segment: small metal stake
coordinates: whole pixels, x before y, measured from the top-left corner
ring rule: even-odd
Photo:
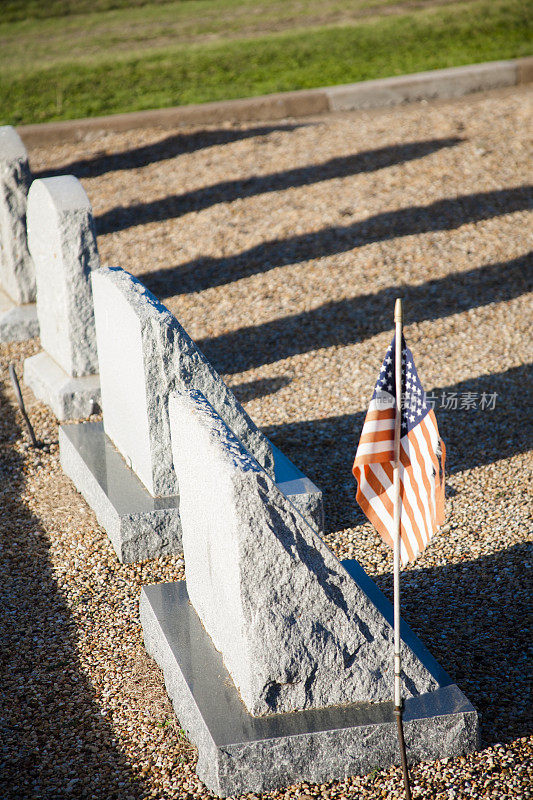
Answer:
[[[36,438],[34,431],[26,411],[17,375],[13,364],[9,364],[9,373],[14,389],[18,405],[24,419],[31,442],[31,447],[40,447],[39,443]]]
[[[408,767],[406,753],[405,741],[404,736],[402,715],[403,711],[402,706],[394,708],[397,722],[399,745],[400,746],[401,762],[405,793],[406,800],[412,800]]]

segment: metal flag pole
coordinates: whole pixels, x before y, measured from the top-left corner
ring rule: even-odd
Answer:
[[[398,297],[395,304],[394,316],[395,326],[395,373],[396,407],[394,439],[393,487],[394,497],[394,514],[393,518],[394,530],[393,542],[394,546],[393,562],[394,574],[394,711],[397,722],[403,776],[406,796],[407,800],[411,800],[411,794],[403,728],[402,714],[403,710],[401,694],[401,660],[400,611],[400,520],[401,516],[400,493],[400,450],[401,428],[402,394],[402,330],[403,318],[402,301]]]

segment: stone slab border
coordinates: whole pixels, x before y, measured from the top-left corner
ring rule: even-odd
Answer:
[[[49,407],[59,421],[85,418],[99,411],[101,402],[100,383],[98,374],[91,374],[72,378],[44,349],[38,353],[25,359],[24,364],[23,378],[24,382],[33,392],[36,397]]]
[[[105,530],[121,563],[135,563],[148,559],[182,552],[181,531],[179,516],[179,496],[152,497],[134,472],[126,466],[123,458],[105,434],[102,422],[87,422],[82,424],[68,424],[59,426],[60,459],[63,470],[94,512],[98,522]]]
[[[334,111],[346,111],[378,108],[420,101],[453,99],[477,92],[509,87],[533,82],[533,57],[490,62],[315,89],[280,93],[248,98],[120,114],[76,120],[25,125],[16,128],[27,146],[35,146],[80,141],[89,133],[109,131],[119,132],[148,127],[170,129],[185,125],[214,125],[224,122],[245,122],[311,116]]]
[[[253,718],[247,711],[218,653],[189,601],[185,581],[143,586],[140,599],[140,617],[146,649],[163,672],[168,693],[181,726],[198,749],[197,775],[212,792],[222,797],[281,788],[303,781],[321,783],[355,774],[364,774],[375,768],[385,768],[400,761],[392,702],[362,703]],[[405,700],[404,725],[409,762],[455,757],[474,751],[479,745],[478,714],[459,688],[446,675],[438,690]]]
[[[60,459],[62,468],[94,512],[98,522],[105,530],[121,563],[134,563],[144,560],[182,552],[181,525],[179,515],[179,496],[153,497],[105,434],[102,421],[59,426]],[[275,461],[275,474],[277,487],[293,504],[314,521],[319,531],[323,529],[324,521],[323,516],[322,493],[279,449],[272,445]]]
[[[7,294],[0,289],[0,343],[7,343],[17,341],[24,341],[39,335],[39,325],[37,316],[36,303],[31,303],[20,305],[15,304]]]

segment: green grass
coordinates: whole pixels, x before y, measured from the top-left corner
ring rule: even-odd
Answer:
[[[481,0],[443,5],[439,3],[408,13],[393,4],[392,13],[375,16],[369,2],[321,2],[328,25],[304,28],[300,18],[291,21],[289,13],[297,8],[291,0],[285,0],[286,15],[273,33],[259,35],[257,29],[281,3],[265,0],[255,28],[246,17],[228,14],[234,23],[229,36],[221,21],[226,11],[247,6],[234,0],[183,0],[179,3],[141,6],[128,11],[128,20],[140,13],[152,20],[160,19],[164,9],[180,7],[184,26],[197,31],[185,41],[172,42],[155,34],[153,48],[147,47],[145,37],[138,48],[131,36],[129,50],[108,43],[105,50],[84,53],[74,59],[65,43],[47,64],[37,70],[35,62],[9,61],[0,77],[0,104],[2,125],[97,115],[232,98],[370,79],[398,74],[525,55],[530,53],[531,25],[523,0]],[[30,34],[36,21],[31,20],[0,26],[0,45],[5,35],[8,44]],[[118,9],[82,18],[97,25],[106,14],[118,24],[123,11]],[[348,8],[357,10],[360,16],[350,24],[341,24],[336,17]],[[62,19],[64,33],[74,18]],[[316,0],[308,0],[308,9],[318,8]],[[108,5],[120,6],[122,0],[109,0]],[[67,4],[67,0],[52,0],[53,5]],[[206,40],[205,31],[215,27]],[[380,2],[381,10],[391,2]],[[239,18],[247,27],[239,27]]]
[[[71,15],[76,15],[108,10],[151,5],[161,5],[168,4],[172,0],[1,0],[0,6],[3,22],[17,21],[30,19],[41,19]]]
[[[30,16],[14,22],[0,22],[0,71],[7,73],[21,73],[35,68],[37,62],[42,69],[61,64],[97,64],[109,58],[110,53],[139,57],[196,43],[207,44],[225,43],[230,39],[263,37],[275,33],[342,24],[351,25],[383,13],[403,13],[411,0],[296,0],[175,0],[165,3],[148,3],[139,1],[127,9],[119,8],[103,11],[97,9],[90,13],[81,13],[85,6],[82,1],[76,14],[36,19]],[[53,10],[55,5],[65,6],[66,0],[52,0],[52,6],[44,4],[38,8],[43,12]],[[422,5],[443,5],[451,0],[416,0]]]

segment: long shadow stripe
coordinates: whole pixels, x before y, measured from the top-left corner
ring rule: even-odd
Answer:
[[[330,227],[317,232],[262,243],[238,254],[227,258],[199,258],[173,268],[143,272],[142,279],[157,296],[165,297],[196,292],[270,271],[275,268],[349,251],[357,247],[401,237],[455,229],[465,224],[528,209],[532,206],[532,186],[523,186],[439,200],[427,206],[415,206],[381,213],[368,219],[345,226]]]
[[[493,303],[507,301],[533,289],[533,261],[529,253],[511,261],[492,264],[460,273],[453,273],[443,278],[428,281],[418,286],[392,286],[375,293],[327,303],[313,310],[292,315],[256,326],[245,327],[215,338],[204,339],[199,344],[202,350],[220,372],[228,374],[240,372],[302,353],[336,345],[348,345],[371,337],[391,327],[390,310],[395,298],[400,294],[404,297],[410,323],[436,319]]]
[[[440,149],[457,145],[462,139],[455,137],[402,144],[332,159],[320,165],[313,165],[246,179],[230,180],[181,194],[176,194],[156,201],[115,208],[96,218],[97,232],[102,235],[138,225],[175,218],[192,211],[198,211],[216,204],[276,191],[284,190],[380,169],[426,156]]]
[[[233,129],[199,130],[191,133],[171,135],[157,142],[117,153],[105,153],[86,159],[76,160],[59,167],[34,173],[34,179],[68,174],[72,174],[79,178],[88,178],[97,177],[108,172],[141,168],[151,164],[171,159],[185,153],[189,153],[219,145],[223,145],[250,138],[266,136],[274,132],[292,131],[313,123],[257,126],[243,130]]]

